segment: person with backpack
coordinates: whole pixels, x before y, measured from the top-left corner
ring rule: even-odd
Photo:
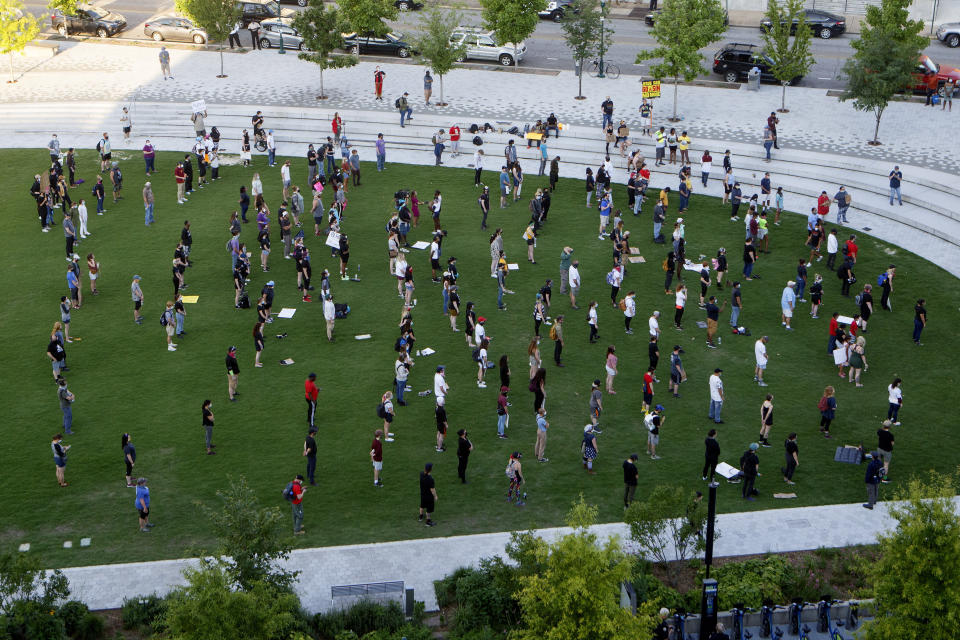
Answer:
[[[825,438],[831,438],[830,431],[831,423],[835,417],[837,402],[834,396],[835,390],[833,386],[827,386],[818,404],[818,409],[821,413],[820,432],[823,433]]]
[[[307,488],[302,486],[304,478],[301,474],[297,474],[295,478],[289,483],[283,491],[283,496],[291,505],[292,511],[294,535],[303,535],[305,532],[302,525],[303,521],[303,508],[302,504],[303,496]]]
[[[160,323],[165,329],[167,346],[167,350],[172,352],[177,350],[177,345],[172,342],[172,338],[175,330],[174,303],[171,301],[167,301],[165,310],[162,314]]]
[[[846,215],[851,203],[851,197],[842,184],[833,199],[837,204],[838,208],[837,213],[837,224],[844,224],[848,223]]]
[[[515,505],[519,507],[526,505],[520,492],[520,487],[524,482],[522,474],[522,465],[520,461],[522,457],[521,453],[514,451],[511,455],[505,470],[505,473],[509,483],[507,498],[507,502],[514,502],[514,495],[516,499]]]
[[[395,100],[395,108],[398,109],[400,116],[400,126],[404,128],[404,119],[412,120],[412,109],[409,105],[407,97],[409,94],[405,91],[403,95]]]

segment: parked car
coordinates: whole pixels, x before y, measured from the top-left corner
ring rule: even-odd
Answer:
[[[772,74],[773,60],[765,54],[760,46],[752,44],[736,43],[727,43],[714,55],[713,71],[723,76],[726,81],[732,83],[747,79],[749,71],[755,67],[760,69],[762,82],[779,84],[781,82]],[[797,85],[802,79],[802,75],[790,80],[790,85]]]
[[[663,9],[657,9],[652,11],[648,12],[644,18],[645,23],[649,26],[654,26],[656,18],[662,13]],[[728,14],[726,10],[723,11],[724,17],[724,25],[729,27],[729,18]]]
[[[394,6],[401,11],[415,10],[419,10],[423,8],[424,4],[415,0],[394,0]]]
[[[266,20],[261,23],[260,37],[259,41],[262,48],[279,47],[282,39],[284,48],[302,50],[304,50],[302,37],[296,29],[287,23],[282,23],[277,20]]]
[[[842,35],[846,28],[844,17],[821,10],[805,9],[806,21],[814,35],[824,39],[828,39]],[[761,22],[761,29],[768,30],[772,24],[770,20],[765,18]],[[795,33],[797,23],[796,19],[791,26],[791,34]]]
[[[363,54],[386,55],[396,55],[402,58],[408,58],[413,51],[411,45],[404,41],[401,33],[391,32],[382,37],[371,34],[359,36],[355,33],[342,34],[344,39],[344,48],[355,55]]]
[[[297,16],[298,12],[292,9],[281,8],[276,0],[244,0],[238,3],[241,13],[241,24],[245,29],[249,23],[255,20],[259,22],[266,20],[281,18],[285,20],[291,20]]]
[[[301,7],[305,7],[309,4],[309,0],[277,0],[282,4],[295,4]]]
[[[78,5],[75,14],[69,15],[64,14],[62,10],[56,8],[51,14],[51,25],[62,37],[75,33],[84,33],[95,34],[101,38],[112,36],[124,30],[127,25],[125,17],[121,14],[112,12],[107,9],[90,5]]]
[[[913,91],[925,92],[928,87],[933,89],[942,95],[946,81],[951,78],[960,86],[960,69],[945,66],[936,63],[926,55],[921,55],[919,59],[917,68],[913,75],[914,85],[911,87]]]
[[[515,53],[517,62],[522,61],[526,51],[525,42],[520,42],[516,46],[512,43],[497,44],[493,32],[477,27],[466,27],[462,26],[455,29],[450,39],[452,45],[465,45],[466,51],[462,59],[489,60],[496,61],[505,67],[514,64],[514,57]]]
[[[573,10],[571,0],[550,0],[543,11],[538,12],[538,16],[542,19],[549,19],[555,22],[561,22],[567,9]]]
[[[952,48],[960,47],[960,22],[942,24],[937,30],[936,35],[937,39]]]
[[[175,16],[160,16],[150,19],[144,26],[144,35],[157,41],[165,41],[163,40],[190,42],[197,44],[205,44],[208,39],[207,33],[202,29],[194,25],[189,19]]]

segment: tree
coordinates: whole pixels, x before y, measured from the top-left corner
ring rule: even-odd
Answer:
[[[15,554],[7,553],[0,556],[0,612],[8,612],[15,604],[29,601],[38,603],[41,609],[49,610],[55,603],[68,597],[70,592],[67,579],[60,570],[54,570],[48,576],[38,561],[32,556],[22,553]]]
[[[442,10],[438,8],[431,8],[421,22],[424,31],[415,41],[415,47],[418,51],[418,56],[426,66],[432,69],[439,79],[440,83],[440,101],[437,106],[445,106],[443,90],[443,76],[457,66],[457,62],[462,61],[466,53],[466,46],[461,42],[457,44],[451,44],[451,37],[454,31],[460,23],[462,16],[455,11]]]
[[[398,10],[391,0],[340,0],[338,4],[340,12],[344,19],[347,30],[355,32],[359,35],[370,33],[378,36],[382,36],[389,32],[390,28],[385,20],[395,20],[398,15]]]
[[[322,0],[311,0],[310,5],[293,20],[293,25],[303,39],[304,51],[297,55],[300,59],[312,62],[320,67],[320,94],[317,99],[326,99],[323,84],[323,70],[344,68],[356,65],[359,61],[356,56],[335,52],[343,47],[343,38],[341,34],[342,18],[337,9],[328,9]]]
[[[234,0],[176,0],[175,5],[177,11],[187,16],[198,26],[206,31],[209,40],[217,42],[220,54],[221,72],[217,77],[226,78],[223,67],[223,42],[229,35],[241,15],[240,5]]]
[[[705,549],[705,542],[701,534],[707,524],[707,510],[705,505],[688,490],[678,486],[658,486],[651,492],[646,500],[633,502],[625,513],[625,522],[629,525],[631,538],[638,546],[640,551],[657,562],[669,566],[668,550],[672,547],[675,560],[682,561]],[[675,579],[675,574],[671,572],[671,580]]]
[[[247,590],[255,584],[264,584],[279,591],[289,590],[299,573],[281,569],[277,564],[289,558],[291,547],[280,539],[280,523],[283,518],[278,507],[263,507],[242,475],[237,481],[230,477],[227,490],[219,490],[216,494],[223,504],[218,510],[201,505],[201,509],[210,520],[218,537],[218,546],[214,554],[215,559],[206,561],[210,565],[220,566],[240,589]]]
[[[48,4],[48,8],[55,11],[57,10],[61,11],[64,15],[75,15],[77,10],[78,0],[49,0]]]
[[[912,86],[912,76],[922,51],[929,43],[928,39],[919,35],[923,28],[923,22],[919,20],[910,20],[907,12],[912,0],[883,0],[881,6],[868,6],[865,20],[861,22],[861,33],[859,38],[850,44],[856,51],[845,65],[844,70],[848,78],[847,88],[841,100],[852,100],[855,110],[874,113],[876,121],[874,139],[870,144],[879,146],[878,133],[882,115],[894,95]]]
[[[37,20],[32,14],[23,12],[24,5],[18,0],[0,0],[0,54],[7,54],[9,57],[11,78],[10,83],[17,82],[14,75],[13,58],[13,53],[22,53],[26,45],[38,35],[40,29]]]
[[[518,44],[534,33],[539,21],[538,13],[546,8],[546,0],[480,0],[482,8],[482,18],[484,27],[494,32],[495,38],[501,46],[512,45],[514,52],[513,59],[515,69],[518,65],[517,54]]]
[[[689,82],[708,72],[702,65],[703,58],[699,50],[720,39],[726,30],[724,14],[719,0],[670,0],[659,15],[650,33],[659,45],[653,50],[640,51],[636,59],[637,64],[646,60],[662,58],[661,62],[651,66],[651,74],[659,80],[671,76],[674,80],[673,122],[677,120],[677,96],[680,77]]]
[[[518,578],[521,586],[518,596],[522,611],[522,622],[510,635],[512,640],[589,640],[600,638],[607,640],[631,640],[650,636],[656,623],[651,604],[643,607],[636,616],[619,605],[620,585],[629,579],[632,565],[616,537],[601,542],[589,527],[596,522],[597,507],[585,504],[582,495],[573,505],[566,521],[575,530],[549,543],[537,537],[530,552],[542,566],[542,571]]]
[[[770,28],[762,31],[762,36],[766,46],[766,52],[773,62],[771,72],[782,84],[781,112],[787,112],[785,105],[785,88],[808,73],[815,61],[810,52],[812,33],[807,24],[804,8],[804,0],[784,0],[782,5],[779,0],[769,0],[766,17],[771,23]],[[796,22],[795,33],[791,42],[790,31],[795,20]]]
[[[901,503],[891,503],[889,513],[897,523],[894,531],[878,535],[879,549],[878,560],[870,566],[869,573],[875,599],[876,616],[865,628],[867,640],[900,640],[904,638],[954,638],[960,621],[960,571],[960,514],[955,500],[960,484],[957,476],[947,476],[931,473],[928,477],[912,478],[896,497]]]
[[[604,36],[605,48],[609,48],[612,38],[613,30],[608,26],[610,22],[601,20],[602,14],[598,0],[575,0],[564,12],[561,22],[565,43],[572,53],[575,61],[580,69],[577,99],[584,99],[582,92],[582,82],[584,62],[588,59],[598,54],[602,29]]]

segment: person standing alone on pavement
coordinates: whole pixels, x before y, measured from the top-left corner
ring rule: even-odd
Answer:
[[[383,99],[382,95],[383,89],[383,81],[385,76],[385,72],[381,70],[379,64],[375,69],[374,73],[375,93],[375,100],[382,101]]]
[[[878,491],[883,475],[884,464],[879,451],[873,451],[871,460],[866,468],[865,479],[868,501],[861,506],[871,511],[878,500]]]
[[[169,53],[164,46],[162,46],[158,56],[164,80],[173,78],[170,68],[170,58]]]

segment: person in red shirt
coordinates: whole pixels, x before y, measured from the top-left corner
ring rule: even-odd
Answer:
[[[654,379],[654,370],[651,366],[643,376],[643,398],[642,411],[646,413],[652,405],[654,392],[653,387]]]
[[[380,478],[380,474],[382,470],[382,443],[381,439],[383,435],[383,431],[378,428],[375,432],[373,441],[371,447],[370,455],[374,471],[374,486],[382,488],[383,484]]]
[[[817,211],[818,215],[822,218],[826,216],[829,212],[831,201],[830,197],[827,195],[826,191],[822,191],[818,199],[817,207]]]
[[[851,234],[849,238],[845,245],[847,250],[846,253],[853,263],[856,263],[857,259],[858,246],[855,242],[856,236]]]
[[[341,136],[343,129],[343,124],[342,120],[336,111],[331,122],[331,126],[335,141],[336,144],[339,144]]]
[[[293,522],[294,530],[294,535],[303,535],[305,531],[302,526],[303,516],[303,512],[302,501],[306,488],[302,486],[304,477],[299,473],[291,483],[291,490],[292,498],[290,501],[292,505]]]
[[[307,413],[307,422],[310,427],[314,426],[315,415],[319,389],[315,384],[316,374],[311,372],[304,384],[305,390],[305,399],[308,406]]]
[[[452,156],[455,157],[459,154],[460,139],[461,135],[461,130],[457,124],[453,124],[449,129],[449,137],[451,142],[452,148]]]
[[[182,204],[186,201],[185,194],[185,183],[186,175],[182,163],[178,163],[174,173],[177,186],[177,192],[178,204]]]
[[[383,80],[385,76],[385,72],[381,70],[380,66],[377,66],[374,73],[375,90],[376,100],[383,100],[382,94],[383,86]]]

